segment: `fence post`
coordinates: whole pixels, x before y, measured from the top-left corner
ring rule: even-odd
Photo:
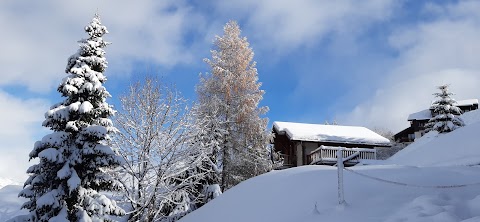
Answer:
[[[343,179],[343,170],[344,166],[343,161],[343,153],[342,155],[343,148],[339,148],[337,151],[337,163],[338,189],[338,201],[339,205],[346,205],[346,203],[344,198]]]

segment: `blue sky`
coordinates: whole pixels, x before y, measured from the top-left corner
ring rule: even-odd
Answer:
[[[480,43],[480,1],[415,1],[374,0],[356,1],[305,0],[293,1],[263,0],[200,1],[172,0],[163,1],[89,0],[76,2],[49,0],[44,1],[8,0],[0,2],[0,27],[2,34],[0,41],[0,66],[2,70],[0,81],[0,142],[0,176],[23,180],[28,163],[28,155],[35,141],[47,133],[41,126],[44,114],[50,105],[60,101],[56,88],[63,77],[67,58],[78,49],[76,41],[87,36],[82,29],[97,11],[110,32],[105,38],[113,44],[106,48],[109,67],[106,73],[109,79],[106,85],[113,97],[110,101],[115,104],[119,95],[127,90],[128,84],[146,74],[162,76],[169,84],[174,84],[191,101],[195,100],[194,86],[198,81],[198,74],[210,71],[202,59],[209,57],[215,35],[221,35],[223,25],[231,19],[238,21],[254,52],[260,80],[266,93],[262,105],[271,107],[267,117],[272,121],[293,121],[313,123],[336,122],[345,125],[360,125],[372,128],[384,128],[396,132],[408,126],[407,115],[428,107],[438,84],[450,83],[456,99],[480,98]]]

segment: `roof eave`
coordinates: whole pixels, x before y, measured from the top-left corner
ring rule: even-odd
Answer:
[[[386,147],[390,147],[392,146],[391,143],[363,143],[353,142],[337,141],[323,140],[319,140],[297,139],[293,139],[289,138],[291,141],[296,142],[306,142],[325,143],[336,143],[354,145],[366,145],[371,146]]]

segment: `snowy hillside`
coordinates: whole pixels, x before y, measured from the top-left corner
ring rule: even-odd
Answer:
[[[18,197],[18,193],[22,190],[22,186],[20,186],[20,183],[11,179],[5,178],[0,178],[0,221],[5,221],[16,215],[24,214],[27,212],[24,210],[20,210],[20,208],[25,201],[25,199]]]
[[[343,209],[337,206],[337,172],[335,167],[325,166],[306,166],[272,172],[249,180],[228,191],[210,203],[183,218],[180,222],[196,222],[200,221],[219,222],[227,221],[232,222],[277,222],[350,221],[362,222],[389,221],[466,221],[470,218],[476,218],[469,221],[480,221],[480,185],[451,189],[444,189],[422,188],[396,185],[377,181],[345,171],[345,196],[348,206]],[[455,167],[428,167],[378,166],[353,167],[355,171],[375,177],[417,185],[441,185],[464,184],[480,181],[480,168],[461,166]]]
[[[475,110],[463,114],[462,117],[462,118],[467,125],[480,121],[480,110]]]
[[[427,134],[414,143],[404,149],[390,158],[387,162],[392,164],[405,165],[429,166],[440,165],[476,165],[480,164],[480,137],[478,137],[480,130],[480,122],[476,122],[456,130],[447,134],[437,134],[433,132]]]
[[[25,201],[25,199],[21,198],[18,197],[18,193],[22,190],[22,187],[17,185],[8,185],[0,189],[0,221],[5,221],[17,215],[26,214],[27,210],[20,210],[20,208]]]
[[[250,222],[275,222],[346,221],[367,222],[384,221],[425,222],[429,221],[452,222],[480,222],[480,159],[480,139],[477,134],[480,130],[480,110],[464,114],[464,120],[469,125],[447,134],[430,133],[404,149],[385,162],[385,165],[369,166],[357,166],[348,168],[352,171],[344,171],[346,207],[339,207],[337,195],[337,171],[335,167],[325,166],[306,166],[272,172],[246,181],[235,187],[203,207],[183,218],[181,222],[209,221]]]
[[[0,176],[0,189],[8,185],[21,185],[20,183],[15,181],[11,179],[5,178],[1,178]]]
[[[462,116],[468,125],[448,134],[429,133],[384,162],[385,165],[351,167],[349,171],[344,171],[344,181],[345,199],[348,205],[344,207],[338,207],[337,178],[337,168],[329,166],[306,166],[272,172],[248,180],[231,189],[213,201],[183,218],[180,222],[197,222],[201,221],[216,222],[294,222],[328,221],[385,222],[480,222],[480,152],[478,132],[480,132],[480,111],[473,111]],[[9,185],[0,189],[0,221],[25,212],[18,210],[25,200],[17,197],[20,186]]]
[[[480,132],[480,110],[465,113],[462,117],[467,125],[452,132],[444,134],[438,134],[435,132],[431,132],[425,135],[390,158],[386,163],[390,164],[423,166],[448,165],[476,165],[480,164],[480,138],[477,133]]]

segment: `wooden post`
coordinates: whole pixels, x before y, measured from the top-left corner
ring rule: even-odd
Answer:
[[[346,205],[346,203],[344,197],[343,178],[343,170],[344,166],[343,161],[343,153],[342,155],[343,148],[339,148],[337,151],[337,165],[338,183],[338,201],[339,205]]]

